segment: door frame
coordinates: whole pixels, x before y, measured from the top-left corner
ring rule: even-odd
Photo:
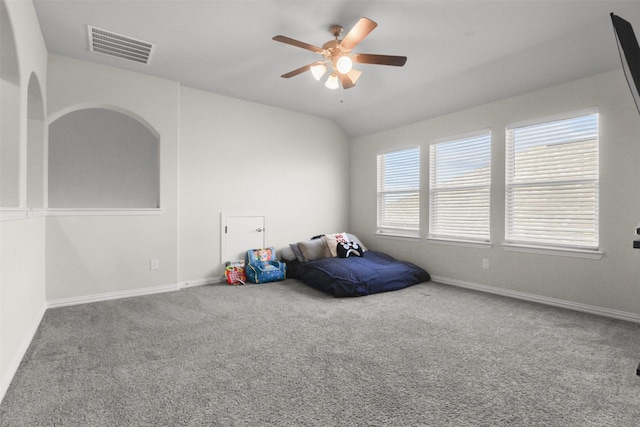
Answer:
[[[227,218],[234,217],[262,217],[264,225],[263,234],[263,247],[268,247],[268,232],[269,228],[267,212],[221,212],[220,219],[220,263],[222,275],[224,276],[225,267],[224,267],[227,243],[226,240],[227,233],[225,231],[225,226],[227,223]]]

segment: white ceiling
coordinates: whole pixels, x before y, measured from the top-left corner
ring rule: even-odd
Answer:
[[[613,12],[630,22],[640,35],[640,1],[571,1],[479,0],[455,1],[388,1],[174,0],[33,0],[49,52],[174,80],[187,86],[246,100],[333,119],[350,138],[372,133],[572,80],[619,68],[620,61],[609,14]],[[280,75],[319,59],[319,54],[271,40],[274,35],[283,35],[317,46],[332,39],[328,27],[339,23],[348,31],[362,15],[376,21],[379,25],[353,52],[408,56],[405,67],[358,64],[363,73],[353,89],[328,90],[308,72],[284,80]],[[87,24],[157,44],[149,65],[139,64],[90,52],[88,47]]]

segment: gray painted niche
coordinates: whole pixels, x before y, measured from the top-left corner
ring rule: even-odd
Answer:
[[[140,121],[123,113],[103,108],[90,108],[70,112],[57,119],[49,125],[49,135],[48,202],[50,208],[146,208],[159,208],[159,137]]]

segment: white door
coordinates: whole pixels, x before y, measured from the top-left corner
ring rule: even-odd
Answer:
[[[267,246],[266,214],[262,213],[237,214],[231,213],[222,213],[221,218],[221,265],[228,261],[241,260],[245,258],[246,252],[250,249],[262,248]]]

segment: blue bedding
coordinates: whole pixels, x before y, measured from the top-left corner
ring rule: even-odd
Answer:
[[[339,257],[325,258],[296,265],[294,277],[312,287],[337,297],[360,296],[401,289],[430,280],[429,272],[409,262],[397,260],[386,254],[374,251],[365,251],[362,257],[337,258]]]

